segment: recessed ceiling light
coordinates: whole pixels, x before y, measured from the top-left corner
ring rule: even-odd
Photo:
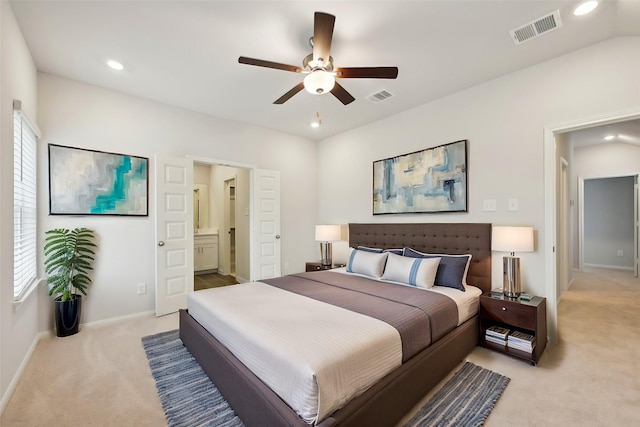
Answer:
[[[594,0],[590,0],[582,3],[574,9],[573,15],[579,16],[587,14],[594,10],[598,5],[598,1]]]
[[[608,141],[610,140],[613,140],[615,137],[615,135],[608,135],[603,138]]]
[[[320,123],[318,122],[313,122],[309,125],[313,128],[318,128],[320,125]]]
[[[109,67],[115,70],[120,71],[124,69],[124,67],[120,62],[113,60],[109,60],[106,62]]]

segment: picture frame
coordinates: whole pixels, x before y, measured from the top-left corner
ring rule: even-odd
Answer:
[[[373,163],[373,215],[408,213],[436,213],[467,212],[468,199],[467,188],[467,139],[454,142],[410,153],[375,161]]]
[[[50,144],[48,148],[49,182],[49,215],[100,215],[123,216],[148,216],[148,184],[149,158],[108,152]]]

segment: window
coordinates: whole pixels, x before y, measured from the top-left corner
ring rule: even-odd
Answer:
[[[37,275],[37,232],[36,225],[37,221],[36,200],[36,139],[39,134],[37,128],[22,111],[20,101],[14,101],[14,238],[14,299],[17,300],[21,298],[35,280]]]

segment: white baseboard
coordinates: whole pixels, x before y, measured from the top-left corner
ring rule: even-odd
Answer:
[[[583,267],[598,268],[609,269],[620,270],[624,270],[633,271],[635,267],[629,267],[610,265],[590,264],[585,263]]]
[[[124,321],[129,320],[146,317],[155,316],[155,310],[148,311],[112,318],[96,321],[85,323],[80,325],[81,328],[89,328],[100,327],[117,323]]]
[[[12,396],[30,360],[34,353],[38,343],[43,338],[51,335],[53,331],[45,331],[37,334],[34,339],[24,358],[22,362],[18,368],[10,384],[5,393],[0,401],[0,416],[2,415]]]
[[[239,283],[245,283],[249,282],[249,280],[240,276],[236,276],[236,281]]]

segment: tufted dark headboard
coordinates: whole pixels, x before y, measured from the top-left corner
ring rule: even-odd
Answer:
[[[467,282],[485,291],[491,290],[491,224],[485,223],[391,223],[363,224],[351,223],[349,227],[349,247],[363,246],[379,248],[398,248],[409,247],[425,253],[458,254],[473,254],[467,276]]]

